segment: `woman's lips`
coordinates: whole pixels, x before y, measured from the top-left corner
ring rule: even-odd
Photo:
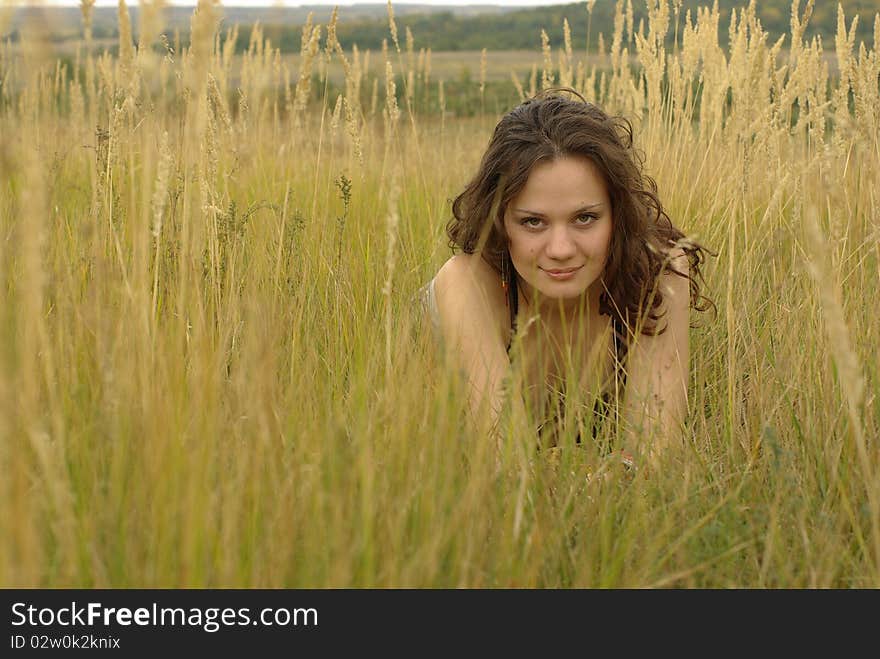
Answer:
[[[572,278],[580,268],[581,266],[575,268],[559,269],[542,269],[548,276],[555,280],[566,280]]]

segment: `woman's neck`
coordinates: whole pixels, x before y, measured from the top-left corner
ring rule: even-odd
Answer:
[[[580,335],[590,332],[590,328],[599,320],[600,297],[602,290],[602,282],[596,282],[582,295],[576,298],[552,298],[545,296],[532,287],[526,287],[527,296],[522,295],[524,284],[520,278],[520,305],[527,318],[536,314],[540,317],[542,324],[555,332],[561,332]]]

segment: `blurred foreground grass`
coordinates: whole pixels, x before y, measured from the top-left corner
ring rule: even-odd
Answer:
[[[517,586],[880,587],[880,356],[874,298],[880,279],[879,18],[873,46],[851,43],[845,18],[834,50],[840,75],[830,80],[822,44],[801,41],[799,12],[784,46],[768,44],[749,8],[737,14],[727,55],[718,46],[718,16],[706,9],[688,25],[661,1],[636,41],[638,65],[630,68],[624,18],[598,62],[568,48],[545,52],[533,85],[567,84],[634,122],[638,142],[675,224],[720,254],[707,267],[708,292],[719,308],[693,329],[688,442],[650,473],[626,474],[592,447],[575,447],[573,424],[564,425],[558,451],[535,453],[533,429],[511,426],[502,456],[463,423],[464,388],[427,336],[414,295],[449,254],[444,233],[450,203],[475,167],[497,118],[491,105],[474,118],[455,117],[443,78],[430,76],[392,29],[375,85],[364,83],[363,62],[336,44],[329,26],[309,26],[295,71],[259,42],[240,63],[240,77],[231,83],[232,54],[217,48],[212,5],[202,2],[192,21],[192,49],[178,54],[146,47],[161,41],[146,5],[141,47],[133,48],[123,13],[119,58],[91,54],[88,33],[74,68],[60,66],[38,29],[25,33],[20,50],[0,49],[0,411],[0,583],[4,586],[163,587]],[[330,61],[348,71],[340,95],[321,92]],[[661,45],[674,16],[681,40],[673,54]],[[478,68],[468,94],[485,95]]]

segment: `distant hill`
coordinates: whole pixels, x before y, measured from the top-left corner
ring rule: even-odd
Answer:
[[[540,30],[545,28],[555,45],[561,45],[564,18],[568,19],[575,47],[586,47],[588,16],[585,2],[580,3],[493,13],[486,12],[468,16],[438,8],[429,13],[414,14],[397,21],[400,34],[407,26],[413,32],[417,46],[428,47],[438,51],[471,50],[486,48],[490,50],[540,49]],[[339,40],[346,45],[356,43],[363,48],[377,48],[388,35],[387,18],[356,20],[346,19],[338,28]],[[765,29],[775,38],[790,31],[791,0],[762,0],[757,3],[759,17]],[[826,47],[832,47],[837,27],[837,2],[817,1],[806,34],[809,38],[816,34],[821,35]],[[849,23],[854,15],[859,14],[857,40],[872,44],[874,15],[880,8],[876,0],[841,0]],[[598,0],[594,8],[590,24],[594,49],[599,32],[604,33],[607,44],[613,31],[615,2]],[[718,0],[722,20],[719,29],[721,42],[726,44],[726,34],[732,7],[740,8],[749,4],[741,0]],[[684,0],[679,22],[683,24],[685,13],[690,9],[695,18],[697,6],[711,6],[711,0]],[[644,0],[633,0],[634,25],[648,18]],[[674,27],[670,24],[669,39],[674,39]]]
[[[300,7],[246,7],[224,6],[219,8],[226,25],[252,25],[256,23],[286,26],[301,26],[312,12],[314,21],[327,24],[333,7],[320,5],[305,5]],[[81,13],[79,7],[44,7],[35,5],[14,10],[9,28],[10,32],[20,28],[28,16],[34,18],[57,36],[63,35],[71,37],[81,34],[82,26]],[[340,18],[347,22],[354,21],[387,20],[387,3],[377,3],[340,7]],[[92,14],[93,33],[97,38],[118,36],[117,7],[95,7]],[[165,29],[170,31],[175,29],[188,30],[194,7],[169,6],[164,9]],[[502,14],[516,9],[477,4],[441,8],[457,16],[468,17],[484,14]],[[395,17],[402,18],[435,12],[440,8],[430,5],[407,4],[394,7]],[[128,8],[136,34],[139,11],[136,0],[128,3]]]
[[[588,19],[585,3],[526,9],[481,5],[438,7],[427,5],[404,5],[394,6],[401,42],[407,26],[414,33],[416,47],[431,47],[434,51],[540,49],[540,29],[546,29],[554,45],[561,45],[563,18],[568,18],[575,47],[585,48]],[[299,51],[301,27],[310,11],[316,22],[327,23],[332,8],[314,6],[297,8],[264,7],[260,8],[222,7],[224,25],[238,24],[240,28],[239,47],[247,46],[251,26],[257,22],[268,28],[274,44],[286,52]],[[360,48],[379,48],[383,39],[390,39],[385,3],[340,8],[339,39],[347,48],[356,42]],[[81,35],[81,16],[78,8],[18,8],[14,13],[6,36],[17,37],[17,31],[28,16],[35,18],[51,32],[55,41],[78,39]],[[821,35],[826,49],[832,49],[837,26],[837,3],[820,0],[814,8],[806,36]],[[758,14],[765,29],[775,38],[789,31],[791,0],[763,0],[758,3]],[[860,16],[856,40],[872,44],[874,16],[878,9],[877,0],[841,0],[848,22],[856,15]],[[592,43],[595,47],[599,32],[605,33],[607,43],[613,30],[614,1],[600,0],[595,5],[591,22]],[[98,40],[118,37],[116,8],[95,8],[93,20],[93,35]],[[166,32],[179,31],[185,44],[193,8],[169,7],[164,12]],[[725,44],[731,8],[746,5],[740,0],[718,0],[721,12],[720,41]],[[635,26],[646,17],[645,2],[634,0],[633,5]],[[712,4],[708,1],[684,0],[680,24],[686,11]],[[134,6],[129,9],[136,34],[138,9]],[[670,26],[670,41],[674,31]]]

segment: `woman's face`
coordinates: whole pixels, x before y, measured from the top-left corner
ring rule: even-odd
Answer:
[[[505,212],[504,223],[509,239],[509,250],[513,264],[521,279],[547,298],[567,300],[580,297],[594,284],[601,280],[609,250],[612,233],[612,211],[606,184],[598,169],[588,158],[577,156],[564,156],[552,161],[543,161],[534,166],[523,189],[510,201]]]

